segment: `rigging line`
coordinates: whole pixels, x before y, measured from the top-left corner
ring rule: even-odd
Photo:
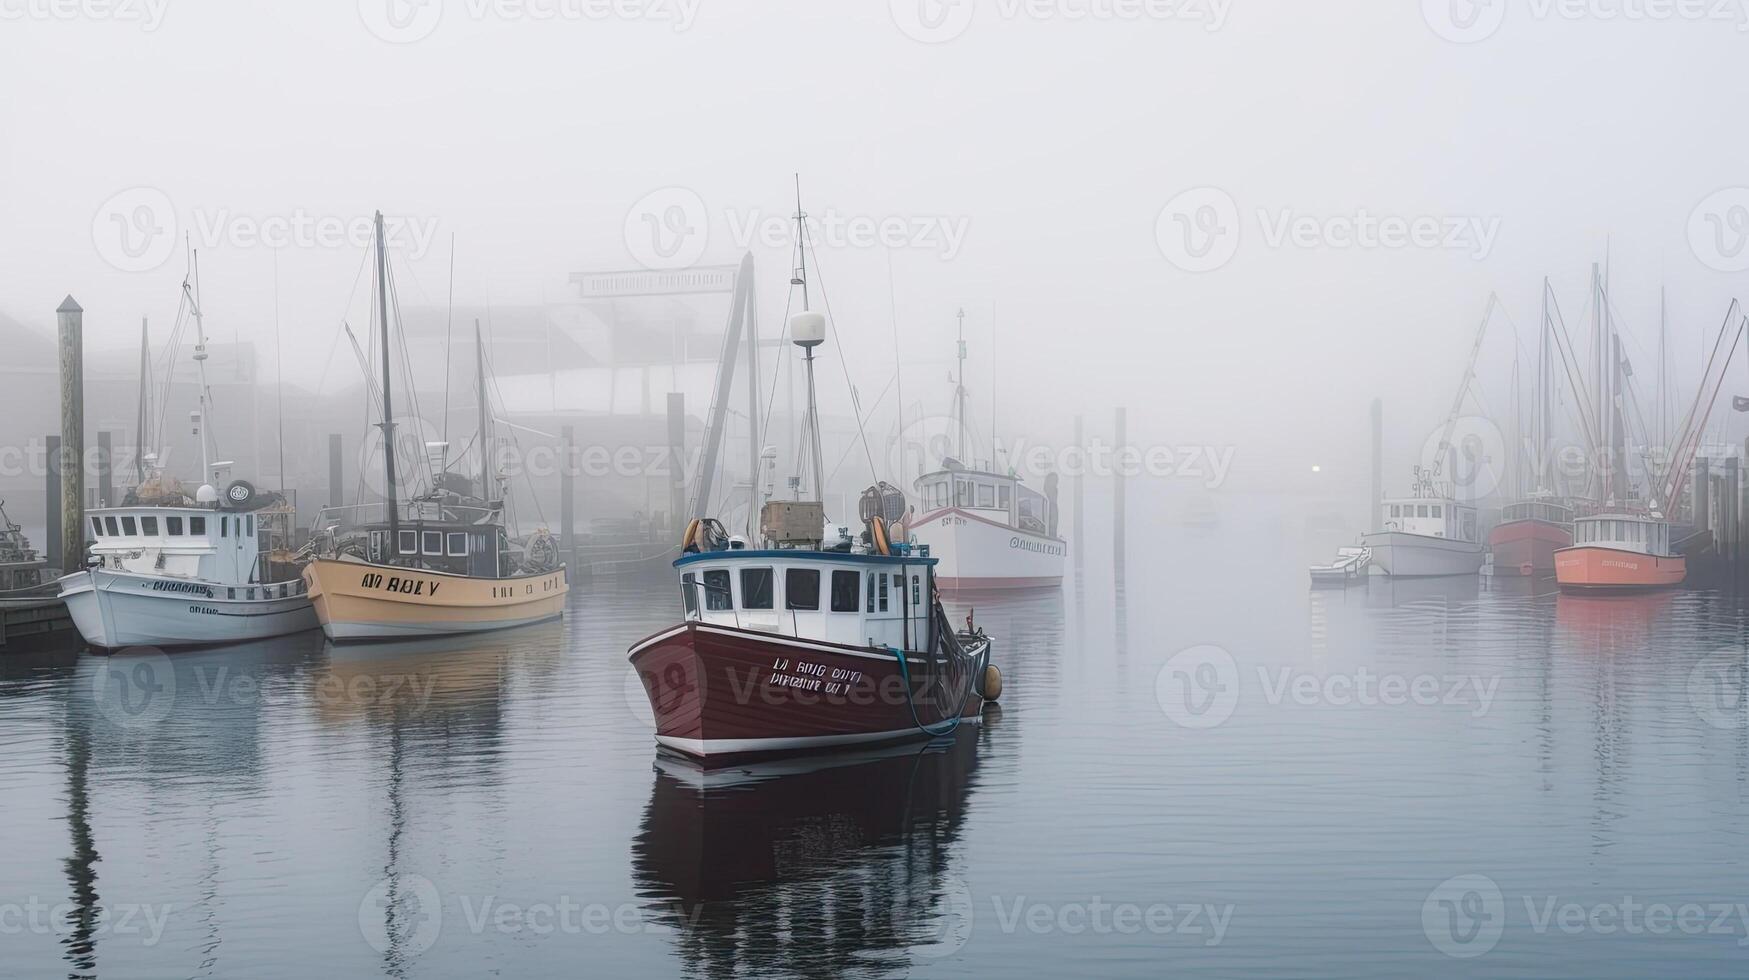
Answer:
[[[399,284],[392,263],[387,263],[388,283],[392,318],[402,327],[397,333],[397,347],[405,380],[405,387],[415,420],[423,423],[423,415],[407,342],[404,320],[399,302]],[[431,467],[428,453],[422,451],[425,447],[421,444],[416,447],[415,473],[423,472],[428,491],[436,488],[436,476]]]
[[[853,413],[858,428],[858,432],[871,473],[871,479],[880,482],[880,475],[867,440],[866,431],[860,410],[856,405],[854,385],[850,378],[842,331],[834,330],[839,342],[832,344],[837,353],[845,379],[847,387],[851,390]],[[830,322],[837,322],[831,311],[830,301],[816,249],[816,264],[815,275],[819,283],[819,290]],[[802,237],[811,248],[811,234],[803,222]],[[825,486],[822,480],[821,489]]]
[[[898,378],[899,373],[895,372],[869,408],[871,414],[883,403],[886,397],[893,389],[894,385]],[[829,479],[836,476],[844,463],[857,448],[853,443],[842,453],[840,459],[834,464]]]
[[[896,293],[892,249],[885,249],[890,320],[895,362],[895,380],[898,389],[896,398],[897,426],[900,449],[898,464],[900,470],[896,475],[903,490],[906,481],[904,443],[905,426],[902,381],[903,367],[896,306]]]
[[[365,268],[371,253],[371,248],[368,246],[362,250],[359,267],[355,275],[355,279],[342,310],[341,325],[345,326],[345,311],[349,309],[356,296],[359,283],[362,279]],[[324,366],[324,371],[318,382],[317,391],[318,396],[324,390],[327,376],[332,364],[333,355],[338,345],[342,331],[336,331],[327,362]]]
[[[273,252],[274,298],[274,331],[276,362],[276,415],[278,446],[279,482],[282,496],[286,489],[285,472],[285,452],[283,385],[283,359],[281,337],[279,273],[278,261],[279,251],[276,247]]]
[[[1601,437],[1596,418],[1592,418],[1590,394],[1584,383],[1582,369],[1576,362],[1577,354],[1573,347],[1564,316],[1560,309],[1558,298],[1551,289],[1549,298],[1553,315],[1551,327],[1556,328],[1555,337],[1557,350],[1560,355],[1571,393],[1575,396],[1582,432],[1588,443],[1588,451],[1594,455]]]
[[[497,397],[499,404],[505,406],[508,414],[507,403],[504,399],[490,351],[486,350],[484,354],[488,389]],[[534,504],[538,522],[545,525],[544,509],[532,481],[532,477],[527,471],[527,466],[522,466],[525,485]],[[519,456],[524,455],[515,427],[510,427],[510,439]],[[490,399],[488,397],[488,418],[495,418]]]
[[[444,396],[442,420],[442,437],[445,444],[445,470],[448,466],[449,416],[449,401],[451,378],[451,366],[455,254],[455,233],[452,231],[449,268],[448,299],[446,315],[444,373]]]

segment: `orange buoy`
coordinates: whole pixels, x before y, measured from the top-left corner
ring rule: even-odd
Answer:
[[[887,529],[884,520],[879,516],[874,516],[871,521],[872,539],[875,551],[878,555],[886,556],[891,554],[890,544],[887,535]]]
[[[681,549],[683,553],[694,550],[694,542],[702,522],[697,518],[693,518],[688,524],[684,530],[681,542]]]
[[[989,702],[994,702],[998,700],[1002,692],[1003,683],[1001,674],[998,668],[992,664],[988,664],[985,669],[982,688],[982,697]]]

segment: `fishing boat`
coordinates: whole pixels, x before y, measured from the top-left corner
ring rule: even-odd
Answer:
[[[967,438],[965,370],[964,311],[959,310],[958,373],[956,383],[954,417],[957,453],[942,459],[938,470],[922,475],[913,483],[922,510],[908,522],[909,533],[936,558],[939,587],[949,591],[981,591],[1060,588],[1069,544],[1059,535],[1056,473],[1048,474],[1043,494],[1028,487],[1015,473],[966,464]]]
[[[198,370],[198,407],[190,416],[200,445],[203,481],[190,498],[179,483],[158,470],[156,454],[143,452],[138,461],[144,477],[120,506],[87,510],[89,555],[86,567],[59,578],[59,592],[81,636],[91,647],[107,650],[136,646],[167,648],[235,643],[283,636],[316,628],[316,617],[297,569],[268,543],[289,540],[292,513],[279,493],[259,490],[246,480],[228,480],[231,462],[215,460],[210,421],[214,410],[205,370],[207,352],[196,255],[191,257],[191,276],[184,279],[176,335],[191,321],[197,333],[193,357]]]
[[[1555,552],[1573,544],[1573,511],[1571,507],[1554,499],[1528,499],[1510,503],[1502,509],[1500,522],[1489,533],[1489,548],[1492,554],[1494,575],[1545,575],[1555,571]]]
[[[1342,547],[1331,562],[1310,566],[1311,583],[1316,586],[1340,586],[1364,579],[1368,576],[1371,562],[1371,550],[1364,547]]]
[[[1573,522],[1573,545],[1553,552],[1557,582],[1564,591],[1593,592],[1653,590],[1681,585],[1686,577],[1686,558],[1672,549],[1672,524],[1640,514],[1605,514],[1579,518]]]
[[[814,350],[826,340],[826,318],[808,307],[805,250],[793,283],[802,287],[802,311],[789,324],[793,343],[805,352],[807,411],[802,436],[811,499],[799,499],[802,474],[792,481],[799,498],[764,502],[755,541],[730,536],[714,517],[694,517],[682,537],[682,555],[672,563],[679,575],[683,619],[634,644],[627,653],[653,708],[658,746],[712,764],[757,757],[942,736],[979,717],[985,692],[996,693],[994,680],[985,680],[992,640],[969,623],[964,631],[951,626],[938,598],[937,561],[927,546],[896,538],[893,528],[909,508],[902,492],[885,483],[869,488],[860,499],[863,534],[855,540],[827,523],[823,498],[824,475],[814,375]],[[798,205],[798,249],[804,243]]]
[[[483,345],[477,326],[475,339],[480,411],[480,471],[478,488],[446,470],[447,443],[426,445],[433,456],[430,488],[406,500],[400,500],[392,393],[392,357],[389,302],[390,283],[381,212],[376,213],[376,310],[381,338],[380,421],[385,490],[382,503],[325,509],[319,516],[302,576],[324,634],[333,641],[388,640],[482,632],[531,624],[561,617],[569,588],[567,571],[551,534],[542,529],[518,550],[509,539],[504,497],[492,495],[490,416]]]

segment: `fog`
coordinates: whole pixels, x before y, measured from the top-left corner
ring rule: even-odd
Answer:
[[[1579,338],[1593,263],[1607,263],[1617,320],[1642,379],[1656,355],[1661,288],[1667,290],[1671,371],[1686,400],[1746,264],[1749,134],[1738,124],[1748,15],[1741,4],[1629,2],[1304,3],[1299,0],[817,3],[724,0],[266,3],[231,0],[0,0],[0,315],[47,339],[65,294],[84,306],[87,349],[127,369],[145,316],[161,344],[175,318],[191,235],[213,341],[254,344],[263,405],[286,383],[288,418],[325,405],[363,427],[359,368],[340,330],[369,331],[368,218],[378,208],[389,217],[401,309],[432,324],[465,307],[458,339],[481,313],[577,302],[572,273],[756,258],[762,337],[783,334],[797,177],[810,227],[813,302],[829,306],[832,330],[819,379],[827,413],[846,414],[845,375],[857,386],[873,438],[897,428],[896,396],[869,408],[900,366],[906,412],[948,412],[956,310],[965,309],[973,418],[1005,439],[1069,440],[1075,415],[1109,439],[1114,409],[1127,408],[1132,443],[1230,448],[1233,486],[1314,493],[1313,464],[1342,489],[1366,485],[1368,404],[1385,403],[1387,484],[1401,492],[1415,453],[1446,417],[1490,293],[1504,304],[1484,344],[1475,411],[1505,419],[1515,350],[1528,386],[1545,275]],[[128,426],[136,396],[131,380],[92,387],[90,412]],[[8,357],[10,372],[52,372],[47,343],[25,364]],[[472,399],[466,362],[451,367],[457,401]],[[703,321],[727,319],[727,295],[700,304]],[[443,388],[441,364],[417,366],[424,386]],[[2,437],[16,445],[48,429],[36,423]]]

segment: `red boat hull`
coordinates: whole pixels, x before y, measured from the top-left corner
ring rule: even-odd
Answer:
[[[1496,575],[1537,575],[1555,572],[1555,551],[1572,546],[1572,533],[1570,527],[1540,520],[1528,519],[1499,524],[1490,534],[1490,547],[1493,553],[1493,568]]]
[[[983,707],[967,663],[950,664],[943,677],[926,654],[908,653],[909,686],[895,654],[875,648],[849,646],[689,621],[634,645],[629,655],[653,707],[659,744],[692,757],[714,761],[929,737],[918,725],[938,729],[956,715],[975,720]]]
[[[1632,592],[1674,587],[1683,583],[1686,573],[1686,560],[1684,556],[1657,556],[1593,545],[1566,548],[1557,554],[1556,579],[1563,592]]]

